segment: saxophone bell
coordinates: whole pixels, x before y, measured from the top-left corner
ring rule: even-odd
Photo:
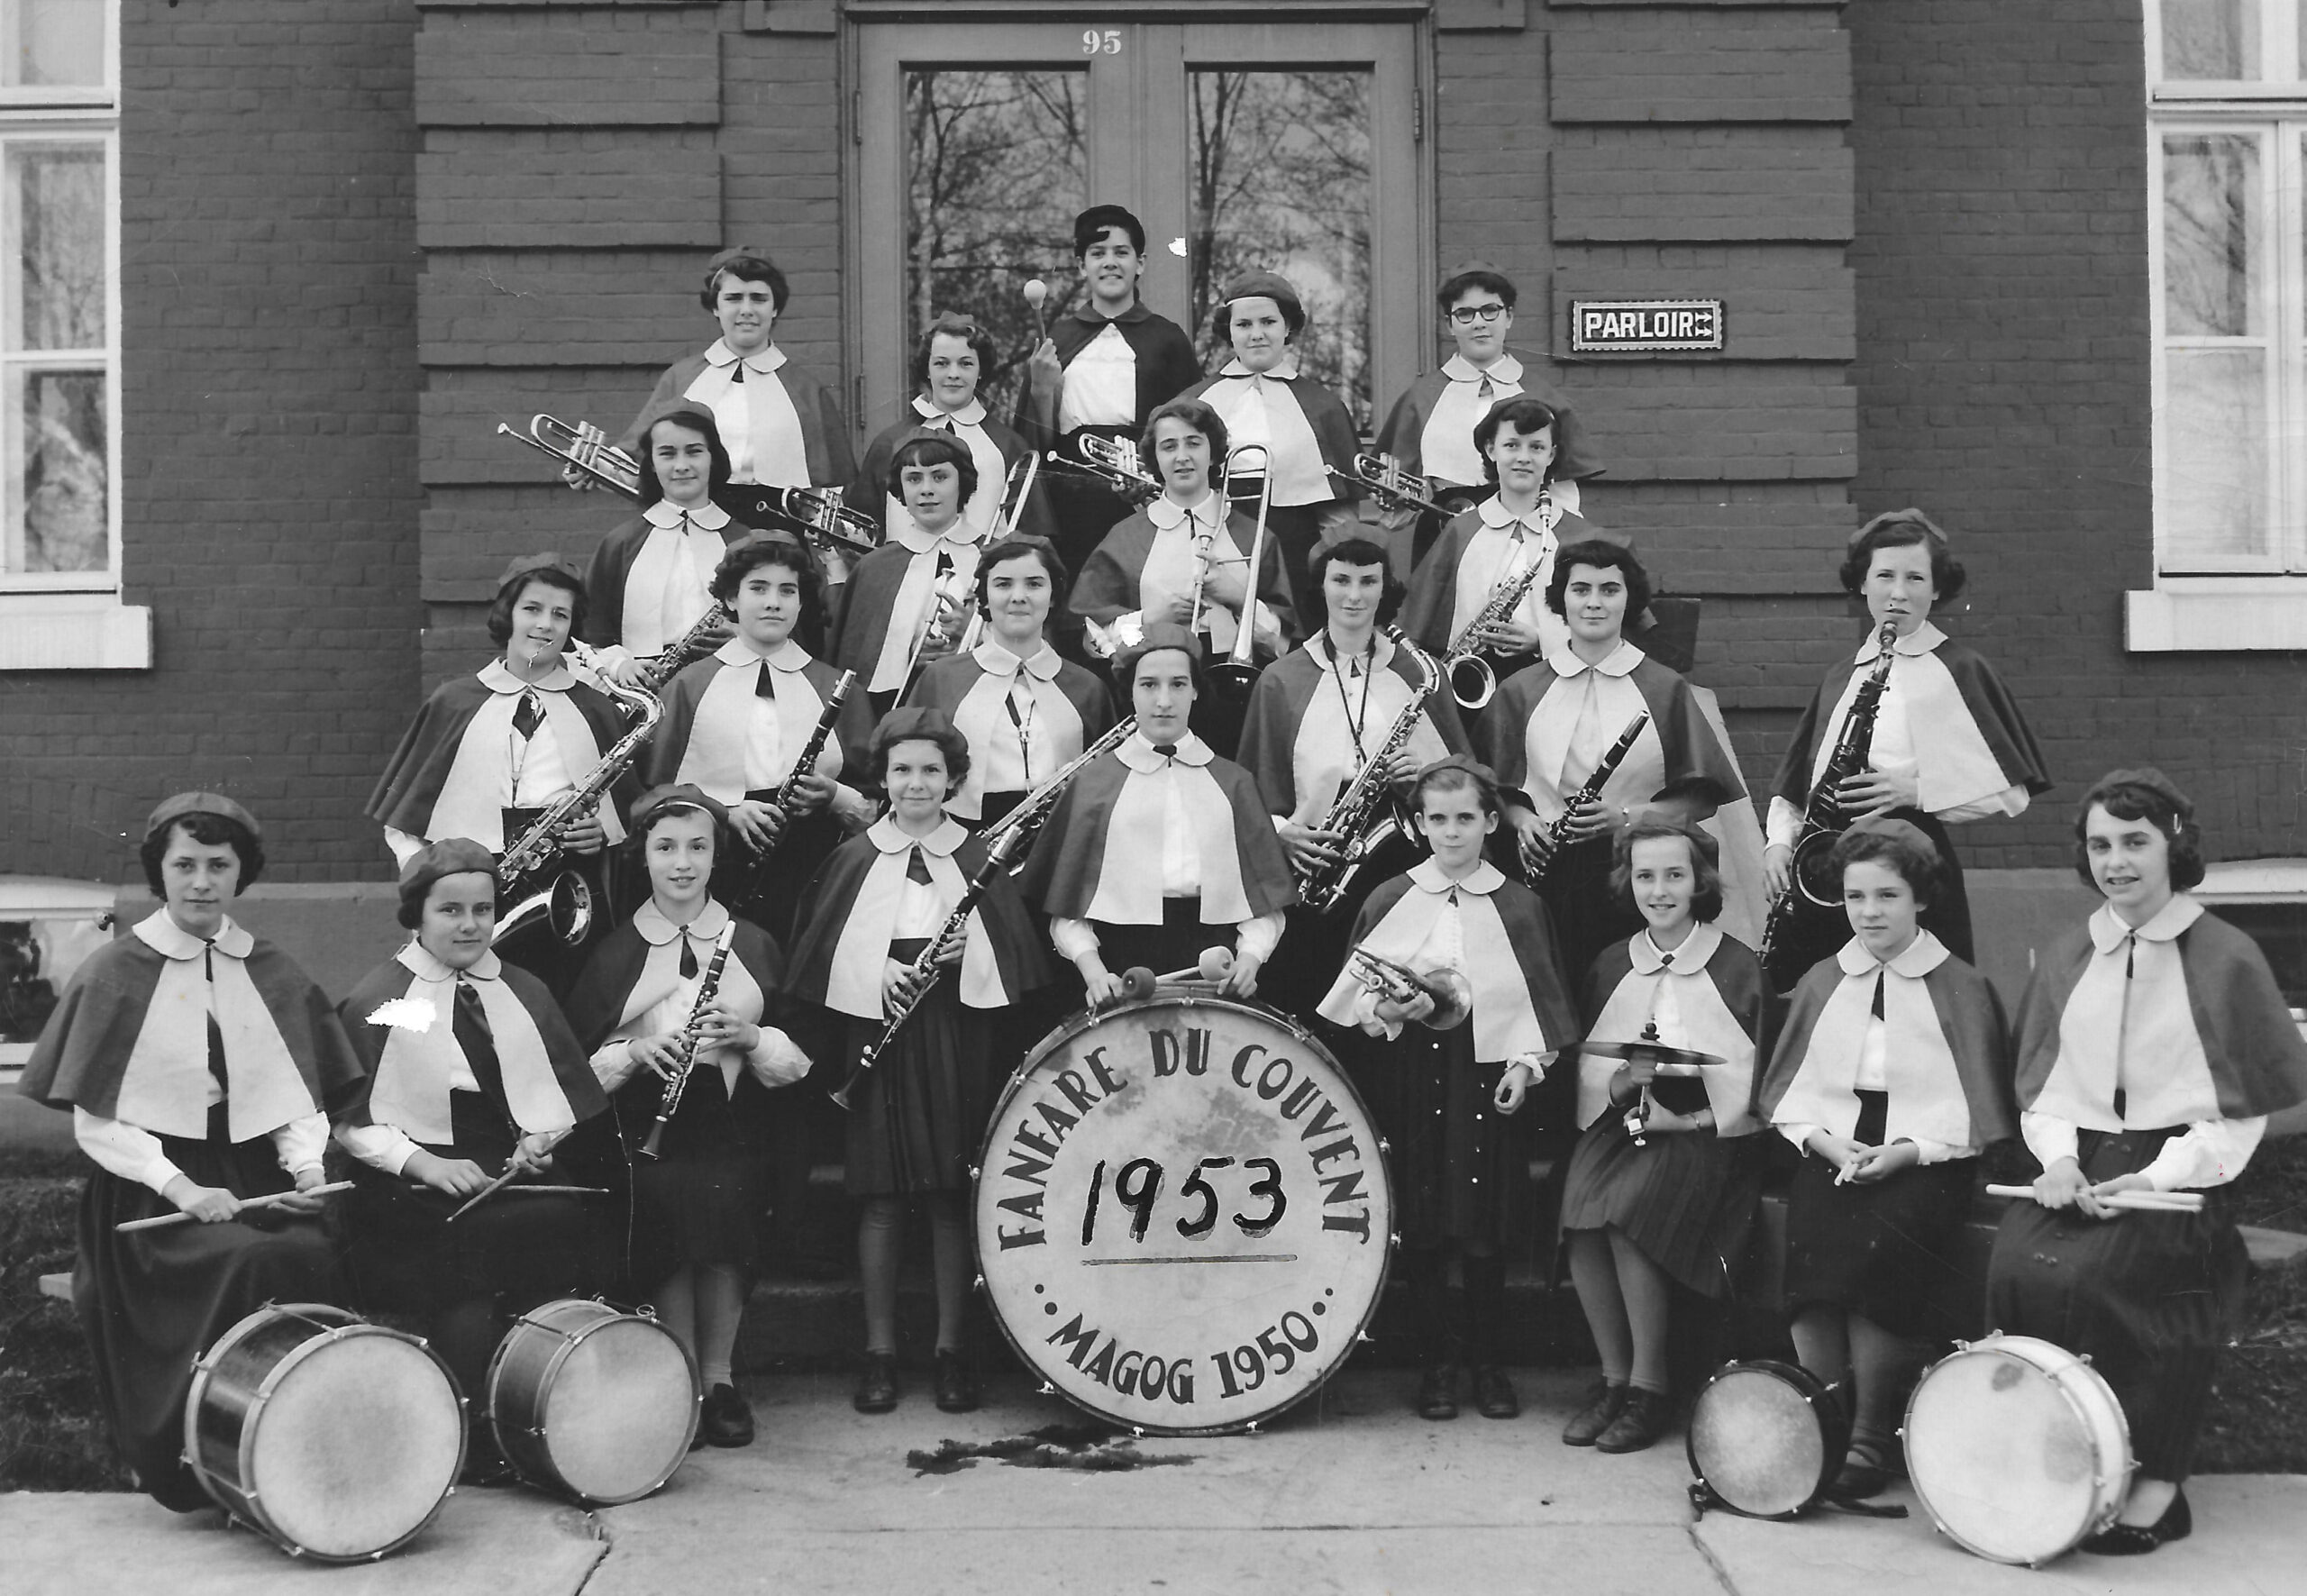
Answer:
[[[563,869],[541,889],[528,895],[498,917],[490,938],[492,946],[541,920],[562,944],[576,948],[587,940],[595,920],[595,896],[589,883],[575,869]]]
[[[1453,699],[1464,709],[1476,710],[1485,707],[1494,697],[1498,685],[1495,670],[1485,658],[1479,654],[1462,654],[1451,660],[1447,667],[1447,678]]]

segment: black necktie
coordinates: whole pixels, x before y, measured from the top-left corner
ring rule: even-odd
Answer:
[[[689,939],[688,927],[685,926],[679,928],[680,944],[679,972],[683,980],[694,979],[698,973],[699,966]]]
[[[1870,1012],[1872,1017],[1878,1019],[1884,1017],[1884,986],[1885,973],[1878,969],[1877,979],[1874,990]]]
[[[542,721],[542,715],[533,690],[524,690],[521,695],[513,717],[513,725],[515,733],[524,740],[532,738]]]
[[[215,995],[214,968],[214,943],[204,944],[205,977],[208,986],[208,1006],[206,1018],[207,1069],[222,1091],[229,1098],[229,1083],[223,1039],[215,1010]]]
[[[907,873],[907,880],[925,885],[932,884],[933,879],[926,864],[923,850],[917,844],[911,848]]]
[[[744,384],[746,369],[742,360],[734,362],[731,381],[734,386]]]
[[[2123,1060],[2120,1040],[2116,1062],[2117,1081],[2112,1096],[2112,1111],[2119,1123],[2124,1119],[2127,1104],[2127,1091],[2120,1080]],[[2126,937],[2126,947],[2124,1002],[2126,1018],[2129,992],[2129,985],[2135,971],[2136,936]]]
[[[773,684],[774,670],[765,660],[759,667],[754,692],[757,698],[774,701],[776,696]]]
[[[1172,760],[1176,757],[1179,745],[1174,743],[1152,744],[1153,751],[1165,760]]]
[[[478,990],[466,979],[457,980],[452,1008],[452,1035],[484,1096],[511,1121],[504,1084],[501,1065]]]

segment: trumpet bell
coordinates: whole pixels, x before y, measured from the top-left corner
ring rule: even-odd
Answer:
[[[1487,660],[1470,653],[1451,661],[1448,667],[1448,685],[1454,701],[1466,709],[1479,709],[1486,707],[1494,696],[1498,684],[1495,671]]]

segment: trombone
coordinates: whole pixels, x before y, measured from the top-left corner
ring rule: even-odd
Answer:
[[[1036,481],[1041,463],[1041,453],[1028,451],[1009,468],[1006,477],[1002,503],[997,513],[996,532],[1000,538],[1012,538],[1021,535],[1020,524]]]
[[[588,423],[581,422],[573,426],[547,413],[534,415],[525,433],[500,422],[495,432],[552,456],[586,474],[598,483],[636,500],[641,492],[639,462],[632,455],[607,442],[606,433]]]
[[[933,639],[966,609],[969,616],[950,652],[955,656],[973,651],[982,640],[986,616],[974,602],[974,574],[965,581],[958,566],[934,582],[929,606],[908,656],[902,698],[909,690],[927,661],[926,655]]]
[[[1272,492],[1271,451],[1263,444],[1239,445],[1228,451],[1224,461],[1222,494],[1228,512],[1252,497],[1245,485],[1237,485],[1236,477],[1248,474],[1248,462],[1254,461],[1256,473],[1254,531],[1247,556],[1245,588],[1234,643],[1226,659],[1210,666],[1208,675],[1220,696],[1245,700],[1262,670],[1254,661],[1255,621]],[[1206,547],[1198,571],[1191,630],[1199,632],[1208,574],[1213,562]]]

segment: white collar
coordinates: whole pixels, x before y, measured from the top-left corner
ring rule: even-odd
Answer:
[[[1453,880],[1445,874],[1437,860],[1428,855],[1406,872],[1412,885],[1421,890],[1438,896],[1458,889],[1483,898],[1494,892],[1506,880],[1497,867],[1485,860],[1464,879]]]
[[[1953,957],[1944,944],[1929,930],[1920,930],[1906,949],[1888,962],[1878,962],[1854,935],[1835,955],[1840,968],[1847,976],[1863,976],[1884,969],[1910,979],[1919,979]]]
[[[643,902],[634,917],[633,926],[645,942],[653,946],[665,945],[674,941],[684,928],[672,923],[656,905],[653,896]],[[730,920],[730,912],[720,902],[708,897],[698,914],[686,928],[691,940],[710,942],[716,940]]]
[[[479,670],[476,677],[493,693],[503,695],[518,695],[533,688],[538,691],[565,692],[574,685],[574,678],[562,657],[542,679],[533,682],[524,681],[512,673],[500,656]]]
[[[1117,751],[1117,756],[1126,768],[1137,773],[1153,773],[1160,771],[1172,762],[1158,752],[1142,732],[1134,731]],[[1214,758],[1214,752],[1205,742],[1190,731],[1177,743],[1174,762],[1190,767],[1206,767]]]
[[[1603,676],[1623,678],[1630,675],[1646,657],[1644,652],[1621,637],[1617,648],[1601,661],[1591,665],[1575,653],[1568,643],[1546,656],[1546,662],[1563,679],[1574,679],[1591,670]]]
[[[178,926],[164,905],[132,928],[132,934],[168,959],[184,962],[199,956],[211,946],[234,959],[246,959],[253,947],[254,936],[227,916],[213,942],[205,942]]]
[[[773,342],[760,351],[744,359],[743,364],[749,371],[764,374],[775,372],[786,363],[786,356]],[[724,339],[717,339],[705,351],[704,360],[714,368],[725,369],[736,364],[739,358]]]
[[[1253,373],[1237,357],[1230,360],[1218,374],[1219,378],[1254,380],[1260,378],[1277,382],[1290,382],[1299,376],[1299,366],[1297,354],[1293,351],[1285,354],[1281,361],[1270,370],[1261,373]]]
[[[1440,371],[1451,381],[1475,384],[1487,378],[1505,383],[1519,383],[1523,370],[1522,364],[1509,351],[1486,369],[1476,369],[1463,354],[1455,353],[1444,362]]]
[[[941,858],[948,858],[970,834],[960,823],[946,816],[928,835],[916,837],[903,831],[891,814],[882,816],[869,826],[865,834],[882,854],[886,855],[902,853],[917,844],[927,853]]]
[[[1302,646],[1317,659],[1326,671],[1338,671],[1341,664],[1335,652],[1334,641],[1326,626]],[[1372,676],[1388,668],[1395,652],[1394,643],[1381,631],[1372,632],[1371,653]]]
[[[1216,526],[1223,521],[1222,497],[1212,489],[1206,489],[1204,497],[1190,508],[1181,505],[1165,493],[1150,503],[1144,513],[1158,530],[1170,531],[1190,521],[1204,526]]]
[[[1518,515],[1504,507],[1501,495],[1494,491],[1476,506],[1478,517],[1485,526],[1502,532],[1518,524],[1534,533],[1551,531],[1544,524],[1541,507],[1534,506],[1531,516],[1539,518],[1535,521]]]
[[[973,525],[964,517],[958,516],[944,533],[933,534],[921,527],[909,514],[900,509],[889,532],[889,538],[916,555],[931,554],[943,543],[957,548],[975,546],[983,530]]]
[[[1947,639],[1945,634],[1932,622],[1926,620],[1913,634],[1898,638],[1893,644],[1893,653],[1898,656],[1917,657],[1933,651]],[[1877,657],[1876,636],[1880,629],[1876,626],[1870,629],[1855,657],[1858,662],[1871,661]]]
[[[786,673],[799,672],[810,662],[812,656],[789,635],[776,650],[767,656],[760,655],[741,634],[727,640],[715,651],[714,656],[726,666],[742,668],[763,661],[772,668]]]
[[[642,511],[643,515],[652,526],[665,530],[675,530],[686,519],[693,526],[716,533],[728,524],[731,519],[727,512],[708,498],[694,509],[686,511],[668,499],[661,499]]]
[[[2144,925],[2133,928],[2121,919],[2111,904],[2103,903],[2089,917],[2088,926],[2092,941],[2099,953],[2107,954],[2132,936],[2149,942],[2170,942],[2188,929],[2205,912],[2200,903],[2186,893],[2177,893]]]
[[[945,412],[928,397],[917,396],[912,401],[913,407],[924,424],[935,428],[946,428],[955,424],[974,427],[981,426],[987,418],[987,411],[981,400],[975,397],[958,412]]]
[[[397,962],[424,981],[437,984],[466,977],[478,980],[495,980],[502,978],[502,962],[492,949],[485,951],[481,959],[466,971],[453,971],[413,936],[395,957]]]
[[[1628,947],[1630,964],[1635,972],[1647,975],[1669,967],[1669,958],[1675,971],[1685,972],[1701,969],[1709,962],[1720,944],[1724,933],[1710,922],[1695,925],[1684,941],[1669,953],[1657,948],[1647,928],[1630,938]]]
[[[971,652],[971,656],[987,675],[1010,677],[1021,671],[1041,681],[1051,681],[1058,675],[1062,661],[1055,650],[1044,640],[1035,653],[1022,660],[997,639],[989,638]]]

